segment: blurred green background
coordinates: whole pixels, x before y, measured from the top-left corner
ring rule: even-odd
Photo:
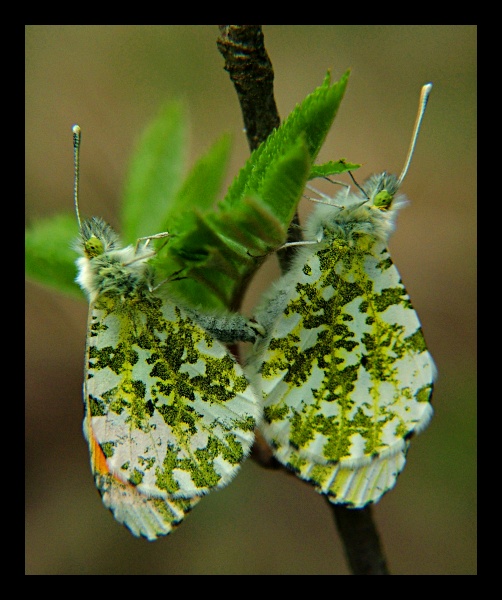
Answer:
[[[401,213],[389,248],[422,322],[428,345],[440,371],[433,400],[436,414],[428,429],[413,440],[407,465],[395,488],[373,509],[392,574],[475,574],[476,562],[476,26],[292,26],[264,26],[265,44],[275,71],[275,96],[282,119],[321,82],[328,68],[336,80],[349,66],[352,70],[347,93],[318,161],[343,158],[364,164],[356,174],[359,181],[375,171],[400,172],[407,151],[421,85],[431,80],[434,84],[414,160],[402,190],[412,202]],[[343,550],[326,501],[307,485],[281,472],[265,471],[248,459],[234,481],[226,489],[207,495],[174,533],[154,543],[135,538],[103,507],[90,472],[87,446],[81,434],[83,361],[87,304],[63,297],[28,280],[26,292],[26,574],[347,574]],[[117,228],[121,193],[130,155],[140,134],[167,98],[182,98],[191,120],[190,164],[224,132],[232,132],[234,144],[228,184],[249,155],[237,98],[216,46],[218,26],[27,26],[26,37],[26,223],[63,211],[72,211],[73,180],[71,126],[78,121],[83,131],[80,208],[83,216],[100,215]],[[273,256],[253,280],[243,310],[250,315],[258,295],[279,272]],[[301,218],[312,208],[306,200],[301,202]]]

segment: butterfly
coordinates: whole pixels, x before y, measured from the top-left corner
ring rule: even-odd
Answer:
[[[261,408],[246,376],[226,347],[197,321],[197,311],[183,307],[165,292],[168,282],[156,284],[154,271],[149,261],[158,253],[149,245],[152,239],[168,238],[168,232],[141,239],[135,245],[123,246],[114,230],[98,216],[81,222],[78,210],[78,155],[81,137],[78,125],[73,128],[75,160],[75,204],[80,233],[76,246],[81,255],[77,260],[78,274],[76,281],[88,295],[89,303],[85,363],[83,431],[90,448],[91,469],[104,504],[134,535],[153,540],[170,532],[205,494],[228,484],[248,454],[254,439],[254,429],[261,413]],[[207,317],[201,318],[216,331],[228,328],[228,318]],[[254,339],[253,331],[247,331],[248,339]]]
[[[305,241],[294,243],[299,247],[288,271],[266,291],[255,311],[256,318],[264,327],[266,335],[255,342],[246,370],[264,403],[264,417],[260,429],[279,461],[313,486],[333,503],[359,508],[376,501],[394,485],[405,464],[410,438],[428,425],[433,412],[430,402],[437,369],[427,348],[419,320],[387,248],[390,235],[394,229],[396,216],[405,201],[397,193],[409,167],[431,86],[427,84],[423,89],[412,141],[404,169],[399,177],[385,173],[370,177],[358,191],[343,190],[333,198],[318,192],[321,197],[305,226]]]

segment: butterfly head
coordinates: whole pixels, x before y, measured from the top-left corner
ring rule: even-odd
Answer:
[[[84,256],[89,259],[94,258],[112,250],[117,249],[119,245],[119,240],[117,235],[113,230],[104,220],[99,217],[91,217],[81,223],[80,230],[80,236],[77,242],[78,249],[83,252]]]
[[[398,178],[394,175],[384,172],[380,174],[371,176],[364,184],[363,189],[368,199],[370,205],[384,211],[389,210],[399,188],[399,183]]]

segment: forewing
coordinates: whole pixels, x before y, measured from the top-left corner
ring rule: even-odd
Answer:
[[[398,454],[403,460],[395,460],[390,472],[402,469],[407,440],[413,432],[424,428],[433,413],[429,403],[435,371],[434,364],[426,348],[419,321],[388,252],[382,245],[369,243],[350,245],[336,238],[313,253],[300,255],[305,257],[283,280],[283,285],[289,289],[287,302],[275,319],[266,339],[253,362],[265,404],[262,432],[280,459],[287,465],[292,453],[305,462],[300,473],[320,465],[335,466],[334,481],[342,482],[344,468],[360,474],[361,485],[366,477],[371,487],[376,477],[370,473],[378,457],[383,462]],[[384,477],[386,488],[392,479],[391,475]],[[348,497],[366,497],[350,492]],[[341,497],[336,483],[334,493]],[[357,488],[357,481],[349,487]]]
[[[248,453],[254,438],[254,427],[259,414],[258,404],[242,371],[228,351],[170,301],[148,294],[137,294],[134,298],[125,300],[117,296],[101,296],[91,308],[89,327],[85,397],[89,420],[88,430],[105,456],[108,471],[118,480],[131,485],[142,498],[160,498],[171,502],[176,499],[192,499],[229,482]]]

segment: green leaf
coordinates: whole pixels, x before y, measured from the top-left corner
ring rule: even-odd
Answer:
[[[231,185],[224,199],[215,210],[204,214],[200,212],[189,227],[169,244],[166,263],[172,270],[175,263],[185,268],[188,281],[179,282],[179,288],[187,299],[200,298],[200,282],[211,291],[207,306],[223,305],[230,307],[237,306],[244,282],[249,280],[261,261],[252,257],[264,255],[285,241],[287,230],[310,174],[311,164],[317,155],[331,126],[343,96],[348,78],[348,72],[336,83],[331,86],[329,72],[322,85],[295,108],[282,125],[273,132],[252,154]]]
[[[301,104],[297,105],[287,118],[253,153],[230,187],[224,201],[225,204],[232,205],[251,193],[260,193],[262,187],[266,185],[267,173],[272,169],[274,164],[297,140],[300,136],[304,136],[310,158],[314,161],[323,143],[335,117],[344,94],[349,75],[348,70],[337,83],[330,85],[330,76],[328,72],[323,84],[306,97]]]
[[[147,128],[141,138],[131,162],[124,190],[122,213],[122,229],[121,234],[124,242],[131,243],[143,236],[152,235],[160,232],[160,224],[166,222],[172,202],[182,185],[184,168],[186,163],[188,130],[187,120],[184,109],[180,102],[170,102],[163,107],[158,116]]]
[[[72,248],[72,241],[77,238],[78,230],[75,215],[60,214],[54,217],[42,220],[27,229],[25,233],[25,270],[27,277],[39,283],[50,286],[61,292],[83,299],[84,295],[79,286],[74,281],[77,273],[75,265],[76,253]]]
[[[194,227],[193,211],[209,211],[214,207],[218,195],[221,191],[230,156],[231,138],[230,134],[225,134],[211,146],[207,153],[197,160],[181,187],[168,206],[162,228],[176,235]]]
[[[355,170],[360,168],[361,164],[350,163],[343,159],[336,161],[329,161],[326,163],[313,165],[309,176],[309,180],[316,178],[328,177],[332,175],[337,175],[346,172]]]
[[[304,138],[300,136],[289,150],[274,163],[268,172],[266,182],[261,191],[262,196],[251,194],[234,206],[220,205],[220,210],[203,214],[197,211],[193,228],[172,239],[167,250],[167,255],[162,271],[166,273],[166,263],[172,273],[183,266],[186,270],[187,278],[174,286],[191,303],[200,302],[203,295],[205,307],[235,307],[242,292],[243,284],[258,267],[271,249],[276,247],[284,241],[290,223],[310,172],[310,158]],[[203,292],[200,284],[206,288]]]

